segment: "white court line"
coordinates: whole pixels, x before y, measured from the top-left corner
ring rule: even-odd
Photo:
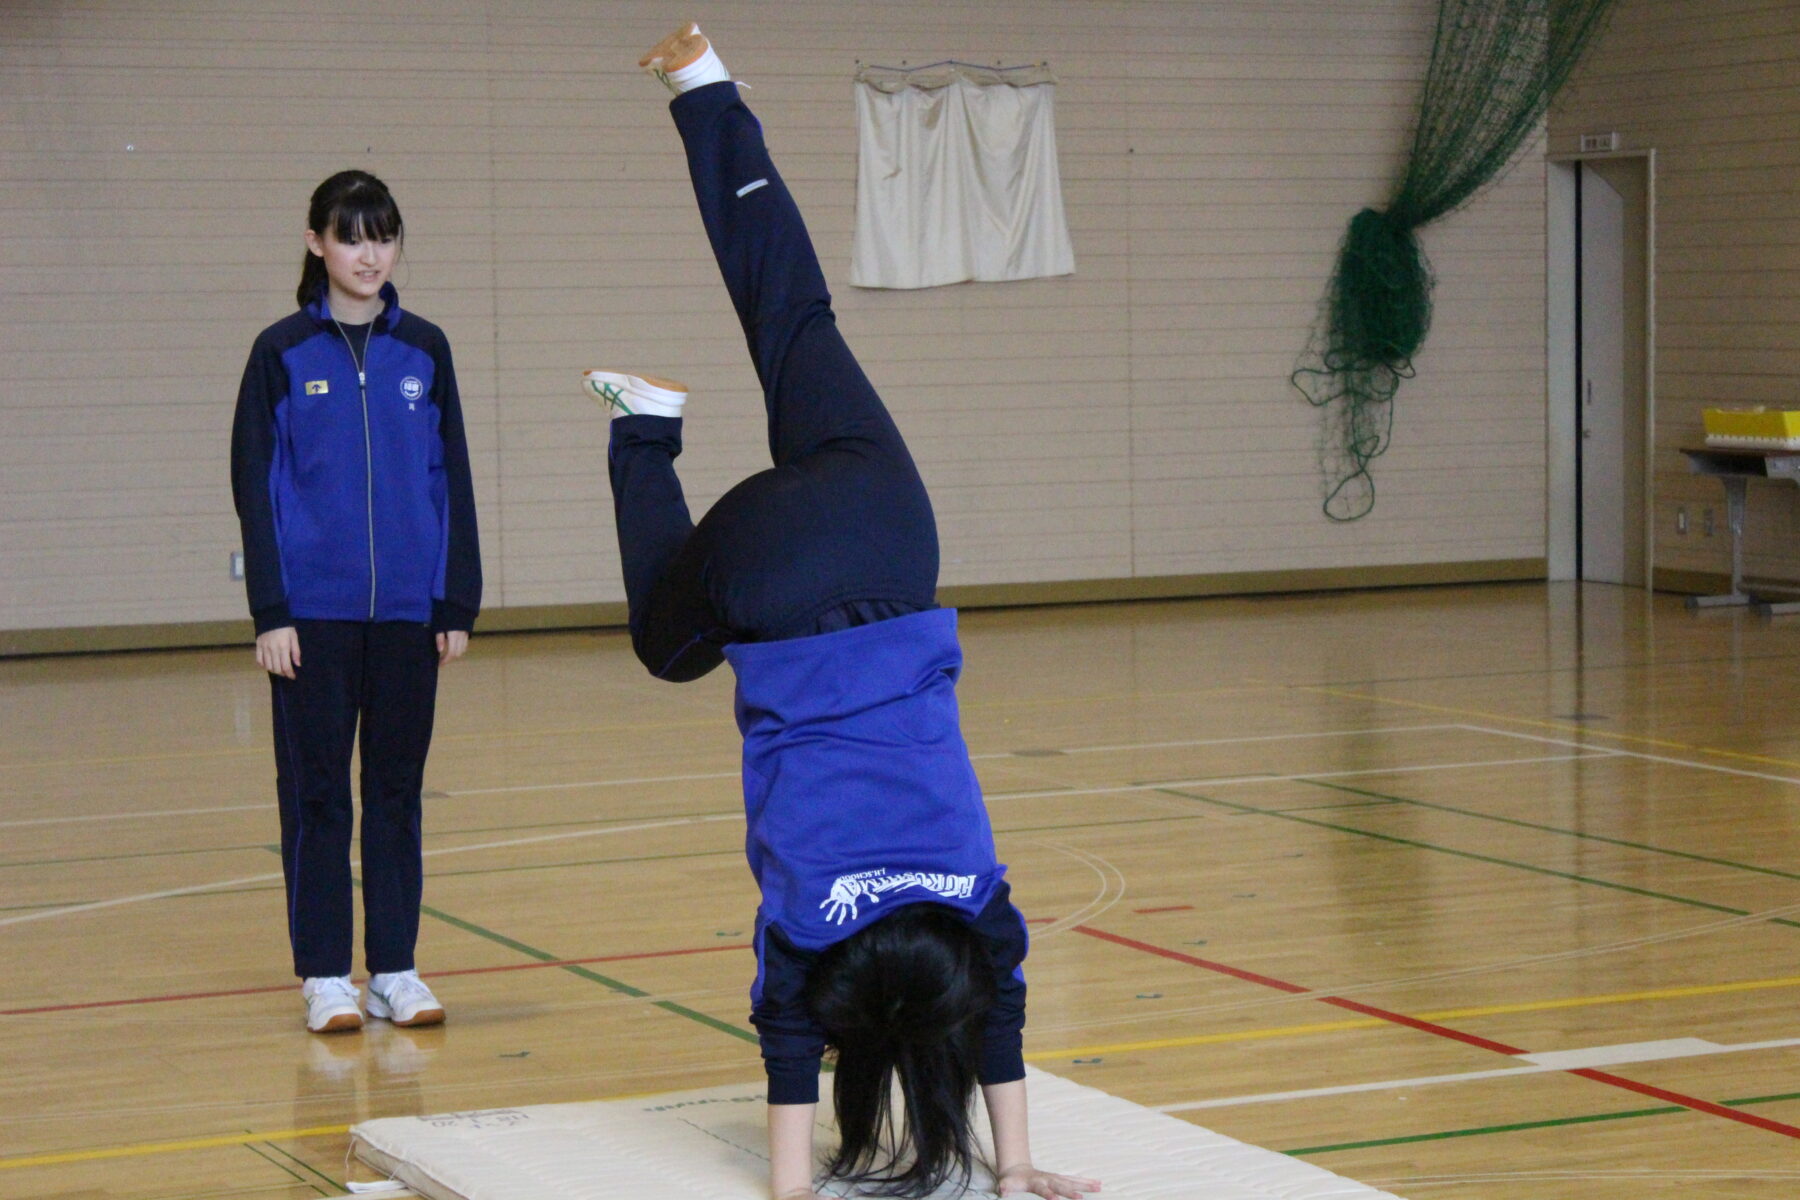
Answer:
[[[1105,912],[1122,899],[1126,889],[1125,875],[1115,864],[1095,853],[1040,839],[1033,839],[1034,843],[1075,859],[1092,869],[1100,879],[1100,888],[1090,900],[1076,911],[1030,934],[1032,940],[1038,940],[1082,923]]]
[[[1724,766],[1616,747],[1604,747],[1616,754],[1664,764],[1800,786],[1800,778]],[[1471,731],[1559,746],[1598,749],[1602,748],[1589,743],[1553,738],[1470,724],[1462,724],[1455,727]]]
[[[1126,752],[1135,750],[1353,736],[1411,731],[1474,728],[1462,724],[1435,724],[1247,737],[1067,748],[1061,751],[1065,754]],[[740,777],[740,771],[620,779],[607,779],[469,789],[444,790],[440,795],[458,797],[677,782],[705,781]],[[273,800],[259,804],[142,812],[123,812],[0,821],[0,828],[55,824],[214,814],[268,808]],[[972,755],[974,762],[1020,758],[1015,750]]]
[[[1530,1065],[1480,1071],[1380,1081],[1292,1091],[1210,1099],[1154,1106],[1156,1111],[1170,1113],[1321,1097],[1527,1076],[1602,1066],[1612,1066],[1800,1046],[1800,1038],[1740,1044],[1717,1044],[1693,1037],[1664,1041],[1515,1056]]]
[[[1370,769],[1342,772],[1320,772],[1286,775],[1259,775],[1212,777],[1154,784],[1031,792],[988,792],[988,798],[1028,799],[1050,796],[1073,796],[1151,790],[1161,787],[1196,786],[1222,786],[1239,783],[1292,781],[1309,779],[1525,764],[1628,755],[1632,752],[1602,747],[1580,747],[1588,753],[1547,757]],[[461,797],[495,794],[739,778],[739,772],[726,772],[443,791],[442,796]],[[73,822],[85,822],[209,814],[271,808],[273,801],[261,804],[188,809],[0,821],[0,828]],[[1160,748],[1185,745],[1221,745],[1241,741],[1282,740],[1260,737],[1245,739],[1220,739],[1189,743],[1148,743],[1143,745],[1077,748],[1063,752],[1068,754]],[[1297,738],[1353,736],[1355,732],[1394,732],[1395,729],[1292,735]],[[972,756],[976,761],[1018,757],[1012,752]],[[1491,733],[1474,726],[1436,726],[1407,728],[1462,728]]]
[[[269,808],[275,802],[271,800],[257,804],[143,812],[111,813],[0,821],[0,828],[84,822],[120,820],[223,813]]]
[[[1429,724],[1252,736],[1228,738],[1196,739],[1130,744],[1106,745],[1062,749],[1062,753],[1069,755],[1094,753],[1123,752],[1153,749],[1245,744],[1280,741],[1356,737],[1371,735],[1473,728],[1455,723]],[[974,757],[985,758],[1018,757],[1015,751]]]
[[[1523,765],[1602,759],[1619,756],[1614,752],[1604,747],[1591,747],[1589,753],[1494,760],[1483,760],[1404,767],[1388,767],[1328,772],[1312,772],[1292,774],[1264,774],[1199,778],[1074,789],[1056,789],[1027,792],[997,792],[986,794],[989,800],[1054,798],[1127,793],[1186,787],[1216,787],[1246,784],[1287,782],[1375,775],[1403,774],[1500,766]]]
[[[1559,739],[1466,723],[1433,723],[1429,724],[1232,738],[1206,739],[1062,748],[1066,755],[1344,737],[1455,729],[1588,751],[1579,757],[1630,757],[1659,763],[1800,786],[1798,778],[1565,739]],[[736,777],[736,771],[627,779],[611,779],[444,791],[442,795],[457,797],[673,782],[704,781]],[[0,821],[0,828],[212,814],[263,809],[265,804],[143,812],[123,812]],[[1342,777],[1349,774],[1405,773],[1416,770],[1451,769],[1457,766],[1508,765],[1555,761],[1523,759],[1415,768],[1393,768],[1352,773],[1242,776],[1184,781],[1155,786],[1223,786],[1236,783]],[[1034,798],[1039,795],[1085,795],[1150,789],[1130,785],[1116,788],[1037,793],[992,793],[1020,798]],[[973,761],[991,761],[1021,757],[1015,750],[971,755]]]
[[[146,893],[142,893],[30,913],[0,919],[0,927],[131,904],[213,891],[237,886],[281,880],[283,873],[275,872]],[[441,848],[422,852],[424,857],[429,857],[622,833],[727,820],[743,821],[743,814],[731,813],[616,826]]]
[[[545,784],[517,785],[471,789],[444,790],[439,794],[451,797],[463,797],[537,791],[568,790],[593,787],[614,787],[677,782],[707,781],[721,779],[741,779],[741,771],[733,771],[619,779],[612,779]]]

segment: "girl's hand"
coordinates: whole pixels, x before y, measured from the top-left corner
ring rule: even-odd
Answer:
[[[436,633],[436,644],[439,655],[439,665],[443,666],[462,656],[467,650],[469,635],[468,631],[455,630]]]
[[[255,646],[255,657],[259,666],[270,673],[294,680],[296,668],[301,665],[301,654],[297,630],[291,626],[272,629],[257,636]]]
[[[1000,1173],[996,1186],[996,1193],[1001,1196],[1029,1194],[1048,1200],[1074,1200],[1083,1194],[1101,1191],[1101,1183],[1097,1180],[1062,1175],[1039,1170],[1027,1162],[1013,1166]]]

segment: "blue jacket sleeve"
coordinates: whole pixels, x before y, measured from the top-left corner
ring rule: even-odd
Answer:
[[[1021,1036],[1025,1021],[1026,984],[1021,966],[1029,945],[1022,914],[1010,903],[1010,888],[1003,883],[973,925],[986,943],[995,974],[996,994],[984,1028],[978,1072],[979,1082],[984,1085],[1006,1083],[1025,1078]]]
[[[443,596],[433,596],[432,630],[472,630],[480,609],[483,585],[475,502],[464,422],[448,339],[440,335],[432,351],[435,361],[433,401],[439,408],[439,431],[442,442],[447,502],[447,529],[442,576]]]
[[[817,958],[792,947],[774,926],[763,930],[760,991],[752,1007],[751,1022],[757,1030],[768,1081],[768,1102],[772,1104],[817,1103],[819,1075],[825,1043],[824,1031],[813,1020],[805,1002],[805,989],[808,972]]]
[[[246,592],[255,630],[259,634],[291,624],[277,538],[270,485],[276,446],[276,410],[286,396],[288,384],[285,367],[274,345],[264,335],[253,345],[240,386],[232,432],[231,463],[233,497],[239,519],[244,560]]]

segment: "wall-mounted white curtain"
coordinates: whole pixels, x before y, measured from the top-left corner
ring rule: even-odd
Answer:
[[[1054,77],[1043,67],[992,69],[949,63],[910,71],[868,66],[858,71],[855,83],[860,140],[851,283],[870,288],[919,288],[968,281],[1002,281],[1073,273],[1074,261],[1061,194],[1054,126]]]

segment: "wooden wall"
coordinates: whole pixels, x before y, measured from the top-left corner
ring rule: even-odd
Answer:
[[[1317,415],[1289,387],[1347,218],[1384,195],[1406,150],[1436,9],[1428,0],[748,1],[689,5],[742,79],[813,230],[847,334],[911,442],[938,505],[946,586],[1023,587],[1077,580],[1122,590],[1160,580],[1379,579],[1385,569],[1448,577],[1529,571],[1544,558],[1544,169],[1538,147],[1502,182],[1424,237],[1439,283],[1432,337],[1400,396],[1393,448],[1378,464],[1375,514],[1349,526],[1322,517]],[[386,6],[207,0],[89,0],[0,5],[0,273],[0,632],[97,634],[109,627],[213,629],[243,616],[242,590],[226,573],[238,535],[227,483],[228,428],[244,357],[257,330],[291,310],[306,197],[319,178],[349,165],[370,168],[393,185],[408,224],[402,300],[448,329],[457,358],[474,459],[491,617],[611,603],[622,598],[603,468],[604,419],[577,390],[580,370],[605,365],[673,374],[694,386],[684,475],[696,513],[758,462],[764,448],[753,376],[701,232],[661,89],[633,66],[672,15],[624,2],[428,0]],[[1063,182],[1078,266],[1073,278],[895,293],[850,289],[847,276],[856,144],[850,77],[858,60],[917,64],[944,57],[1053,66]],[[1759,397],[1783,387],[1779,278],[1766,272],[1795,180],[1745,140],[1707,160],[1734,181],[1729,201],[1674,159],[1697,223],[1663,259],[1695,275],[1720,254],[1766,290],[1724,346],[1708,335],[1741,301],[1709,290],[1674,308],[1689,333],[1664,341],[1697,403],[1705,374],[1754,342],[1767,366],[1731,375]],[[1792,120],[1796,100],[1776,65],[1762,66],[1757,129]],[[1628,37],[1590,85],[1599,104],[1656,38]],[[1713,77],[1678,73],[1670,101],[1629,113],[1683,112]],[[1734,1],[1753,35],[1793,7]],[[1690,45],[1694,73],[1724,49]]]

